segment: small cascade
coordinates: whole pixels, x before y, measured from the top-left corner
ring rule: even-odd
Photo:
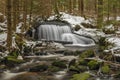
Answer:
[[[39,40],[44,39],[49,41],[50,40],[57,41],[61,41],[62,38],[61,37],[62,34],[65,33],[71,33],[71,31],[70,27],[66,25],[62,26],[56,25],[51,25],[45,24],[47,25],[40,25],[38,28],[38,38]]]
[[[65,41],[73,42],[73,44],[76,44],[87,45],[87,44],[90,45],[94,44],[94,41],[88,38],[82,36],[76,35],[78,34],[68,33],[64,33],[62,36],[62,40]]]

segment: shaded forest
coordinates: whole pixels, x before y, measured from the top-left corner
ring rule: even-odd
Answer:
[[[0,73],[0,80],[119,80],[120,78],[120,20],[120,0],[0,0]]]

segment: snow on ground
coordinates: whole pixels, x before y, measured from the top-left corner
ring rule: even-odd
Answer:
[[[118,21],[120,21],[120,16],[119,16],[115,19]]]
[[[99,31],[95,29],[80,29],[79,31],[75,31],[75,33],[82,35],[91,37],[92,38],[97,39],[97,37],[102,36],[100,37],[105,37],[105,33],[104,33],[101,31]]]
[[[108,41],[115,44],[115,46],[116,46],[120,47],[120,38],[116,37],[112,37],[108,39]]]
[[[21,33],[21,28],[23,24],[23,22],[21,22],[17,25],[16,29],[16,33]]]
[[[5,33],[1,33],[0,36],[0,41],[5,41],[7,38],[7,33],[3,32]]]
[[[85,23],[91,23],[92,19],[87,20],[86,21],[84,17],[76,16],[71,15],[63,12],[60,12],[61,16],[62,14],[61,19],[70,23],[72,27],[75,27],[75,25],[81,25],[79,26],[83,28],[84,27],[80,24],[84,22]],[[54,20],[55,18],[55,16],[51,16],[48,20]]]

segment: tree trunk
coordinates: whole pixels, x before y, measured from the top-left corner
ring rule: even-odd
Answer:
[[[11,15],[11,8],[12,10],[11,4],[11,0],[6,0],[6,3],[7,7],[6,8],[7,12],[6,16],[7,14],[7,43],[8,51],[11,51],[12,43],[12,28]]]
[[[98,5],[97,18],[97,24],[98,28],[102,28],[103,26],[103,0],[98,0]]]

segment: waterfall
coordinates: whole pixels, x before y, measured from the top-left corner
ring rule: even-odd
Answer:
[[[66,24],[62,25],[50,24],[45,23],[47,24],[42,24],[37,28],[38,32],[38,40],[42,40],[43,39],[49,41],[59,41],[68,42],[72,42],[73,44],[71,45],[84,46],[91,46],[95,45],[94,41],[92,39],[82,36],[80,36],[76,34],[72,33],[72,31],[69,25],[64,25]]]
[[[38,40],[44,39],[47,40],[59,41],[63,40],[62,39],[61,35],[64,33],[71,33],[71,31],[70,27],[66,25],[62,26],[56,25],[49,25],[45,24],[47,25],[40,25],[38,28]]]

